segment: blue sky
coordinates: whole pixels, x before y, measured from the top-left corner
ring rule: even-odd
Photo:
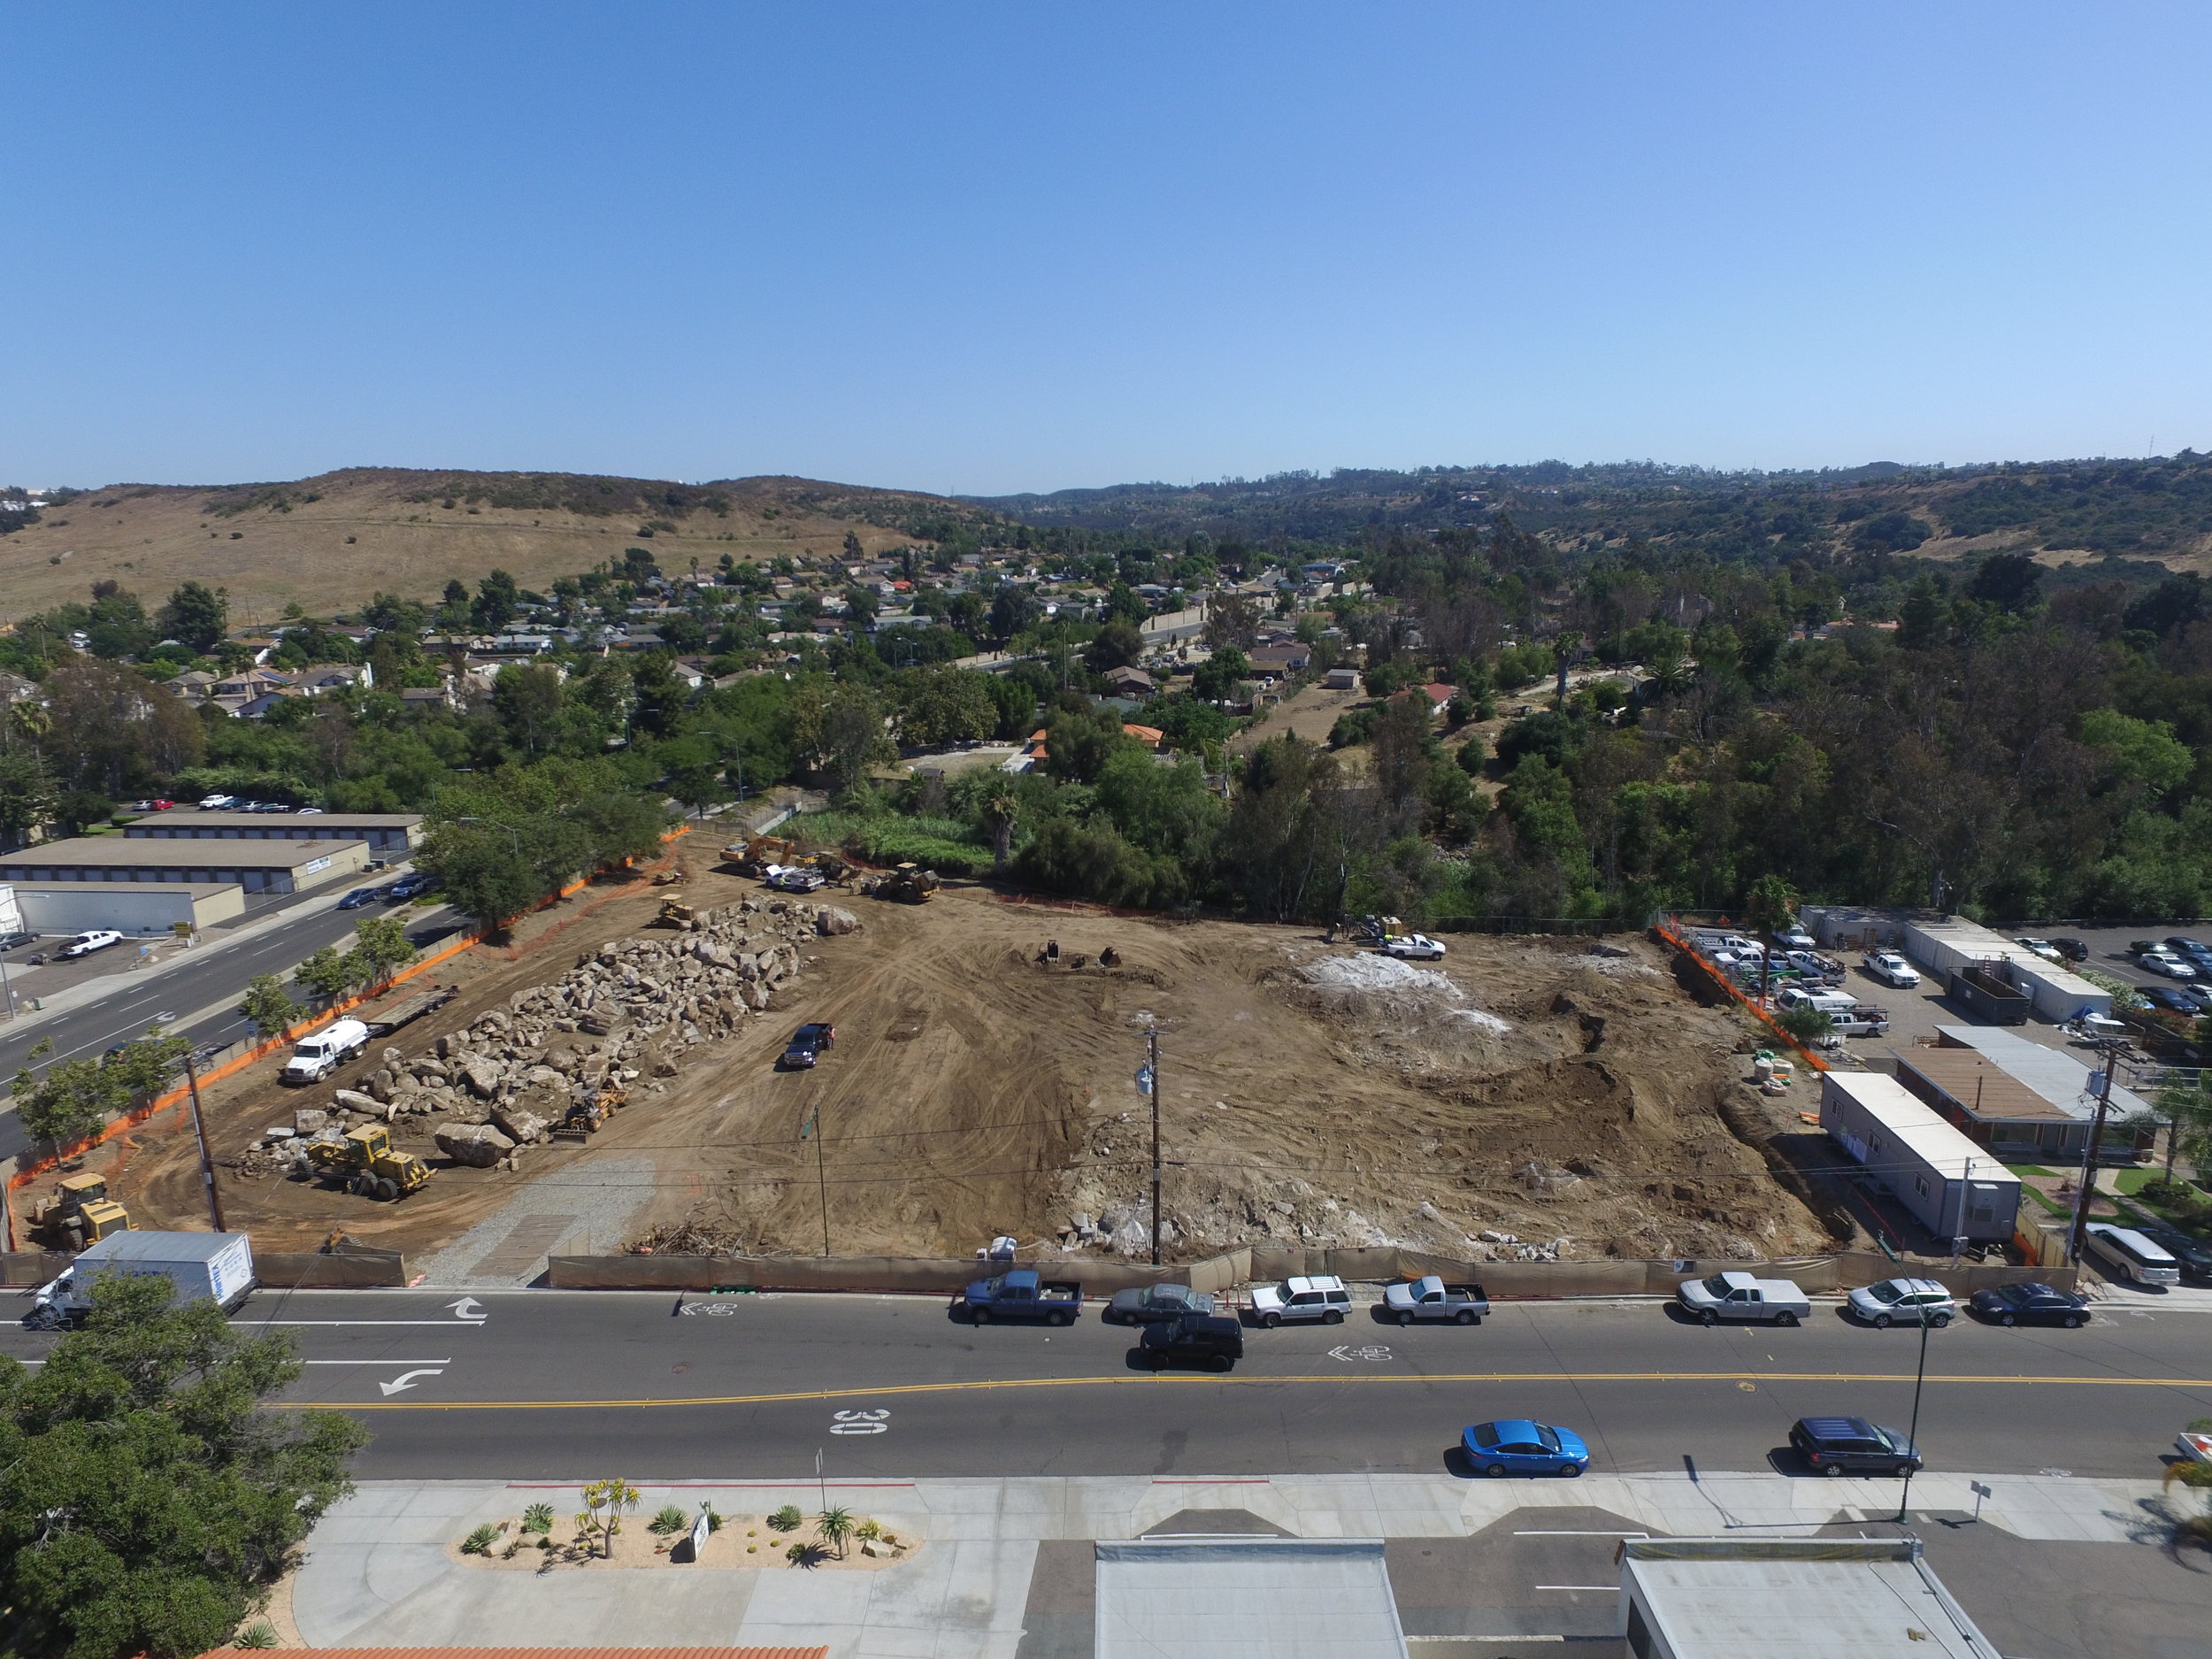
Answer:
[[[2212,448],[2210,7],[2200,5],[113,5],[13,10],[0,149],[10,230],[0,267],[0,482],[232,482],[363,464],[593,471],[693,479],[780,472],[944,491],[987,492],[1350,465],[1643,457],[1732,467],[2019,458]]]

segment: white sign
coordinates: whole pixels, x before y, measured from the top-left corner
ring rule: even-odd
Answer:
[[[695,1564],[700,1559],[703,1546],[712,1530],[709,1506],[703,1503],[701,1511],[690,1532],[691,1558]]]
[[[317,873],[329,867],[335,861],[333,856],[325,856],[307,862],[300,867],[299,875],[310,875]]]

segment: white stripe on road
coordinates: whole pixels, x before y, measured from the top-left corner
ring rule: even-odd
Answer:
[[[308,1365],[365,1365],[439,1366],[450,1364],[452,1360],[449,1359],[349,1359],[305,1360],[299,1363]]]

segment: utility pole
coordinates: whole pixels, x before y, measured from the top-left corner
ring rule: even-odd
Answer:
[[[823,1235],[823,1256],[826,1259],[831,1253],[829,1221],[826,1205],[826,1171],[818,1102],[811,1107],[808,1118],[802,1125],[803,1140],[811,1134],[817,1151],[818,1181]]]
[[[197,1144],[199,1159],[212,1229],[218,1233],[227,1232],[217,1181],[210,1156],[204,1123],[195,1061],[188,1052],[185,1060],[194,1130]]]
[[[1156,1023],[1148,1030],[1148,1065],[1150,1082],[1151,1114],[1151,1264],[1157,1266],[1161,1263],[1162,1187],[1161,1132],[1161,1087],[1158,1060],[1158,1035]]]
[[[2084,1156],[2082,1173],[2069,1237],[2069,1260],[2078,1264],[2081,1260],[2093,1179],[2101,1159],[2101,1136],[2110,1103],[2110,1094],[2116,1058],[2114,1041],[2108,1038],[2099,1043],[2104,1064],[2098,1102]]]
[[[1894,1518],[1895,1524],[1903,1525],[1909,1521],[1909,1502],[1910,1480],[1920,1455],[1917,1444],[1917,1422],[1924,1379],[1930,1317],[1930,1310],[1924,1302],[1917,1308],[1920,1320],[1920,1350],[1908,1440],[1915,1463],[1908,1464],[1904,1470],[1899,1512]]]

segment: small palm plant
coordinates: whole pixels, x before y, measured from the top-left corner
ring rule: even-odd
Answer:
[[[549,1534],[554,1524],[555,1513],[551,1503],[541,1502],[530,1505],[526,1509],[520,1523],[520,1530],[526,1533]]]
[[[234,1638],[232,1646],[243,1649],[257,1649],[275,1648],[279,1644],[279,1638],[273,1625],[267,1620],[257,1620],[241,1630]]]
[[[661,1507],[649,1524],[649,1530],[657,1534],[667,1535],[687,1530],[690,1524],[689,1518],[680,1508],[672,1504],[667,1504]]]
[[[795,1505],[786,1504],[769,1515],[767,1521],[772,1530],[786,1533],[795,1532],[803,1523],[802,1512]]]
[[[839,1559],[843,1559],[847,1552],[847,1544],[854,1533],[856,1520],[850,1512],[841,1507],[833,1506],[822,1511],[816,1519],[816,1531],[825,1544],[834,1549]]]

